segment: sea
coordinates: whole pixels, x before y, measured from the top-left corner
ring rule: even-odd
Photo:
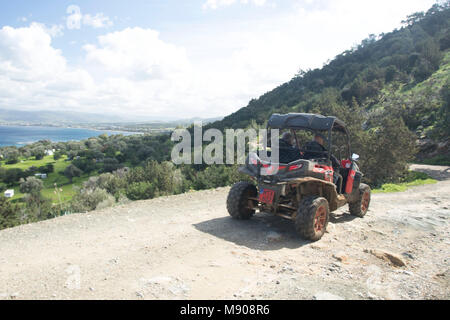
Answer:
[[[98,130],[78,128],[47,127],[41,126],[11,126],[0,126],[0,147],[9,146],[15,146],[19,147],[42,140],[50,140],[53,142],[57,142],[78,141],[98,136],[105,133],[108,135],[122,134],[123,135],[129,135],[140,134],[135,132],[113,131]]]

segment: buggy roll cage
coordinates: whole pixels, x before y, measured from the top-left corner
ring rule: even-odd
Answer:
[[[328,142],[327,159],[329,163],[331,160],[332,136],[332,131],[337,131],[345,134],[346,140],[347,141],[348,159],[351,159],[352,152],[351,154],[350,138],[344,122],[333,116],[326,117],[322,115],[305,113],[291,113],[287,114],[273,114],[269,119],[267,126],[268,131],[270,135],[270,129],[290,129],[291,133],[294,135],[297,147],[301,150],[297,136],[296,130],[306,130],[314,133],[323,132],[328,132]]]

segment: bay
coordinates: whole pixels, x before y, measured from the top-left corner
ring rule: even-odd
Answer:
[[[127,135],[139,134],[140,133],[132,132],[113,131],[76,128],[48,127],[38,126],[0,126],[0,147],[9,146],[15,146],[19,147],[42,140],[50,140],[53,142],[57,142],[78,141],[98,136],[105,133],[108,135],[120,134]]]

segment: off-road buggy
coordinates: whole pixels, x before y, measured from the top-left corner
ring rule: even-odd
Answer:
[[[309,239],[315,241],[320,239],[325,232],[331,212],[348,203],[350,214],[362,218],[366,213],[370,204],[371,191],[368,185],[361,183],[362,174],[359,170],[357,163],[359,156],[351,153],[349,136],[344,122],[334,117],[326,117],[321,115],[300,113],[290,114],[273,114],[268,121],[267,129],[278,129],[290,132],[294,137],[298,152],[298,159],[288,163],[275,163],[271,162],[259,152],[249,153],[245,166],[240,166],[239,171],[250,176],[255,184],[243,181],[237,183],[231,188],[227,200],[227,208],[230,215],[237,219],[250,219],[256,211],[269,212],[294,221],[296,230],[302,238]],[[310,140],[313,136],[318,134],[325,138],[327,142],[324,151],[313,151],[300,145],[301,138]],[[265,154],[270,154],[270,145],[264,149]],[[283,152],[280,146],[279,153]]]

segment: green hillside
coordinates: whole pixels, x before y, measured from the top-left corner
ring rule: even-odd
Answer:
[[[377,126],[378,120],[387,114],[399,116],[410,130],[416,133],[417,137],[441,140],[449,137],[449,94],[450,82],[449,77],[450,49],[450,6],[448,1],[442,4],[435,4],[429,11],[417,13],[408,16],[401,29],[377,36],[371,35],[358,46],[339,55],[321,69],[301,71],[293,79],[256,99],[251,100],[247,106],[211,125],[219,129],[230,128],[243,128],[253,125],[264,125],[271,113],[304,112],[321,111],[333,115],[333,111],[329,104],[350,108],[356,106],[362,109],[366,130]]]

